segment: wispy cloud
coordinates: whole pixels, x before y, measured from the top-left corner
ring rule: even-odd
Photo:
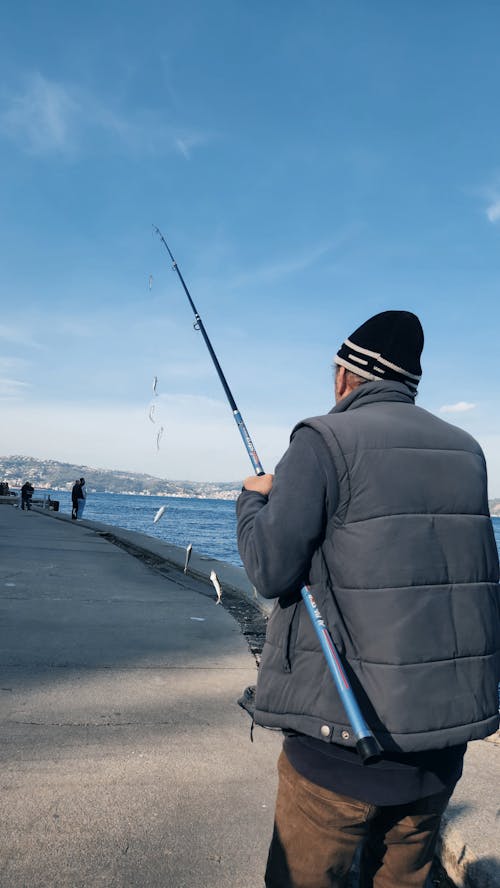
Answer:
[[[29,386],[29,384],[23,381],[5,377],[0,377],[0,400],[10,400],[19,397]]]
[[[441,413],[461,413],[469,411],[475,408],[476,404],[464,401],[460,401],[456,403],[449,405],[444,405],[439,408]]]
[[[103,102],[93,93],[74,84],[51,81],[37,71],[26,77],[22,88],[4,97],[0,111],[0,133],[14,142],[26,153],[38,155],[59,154],[69,155],[84,150],[90,142],[98,140],[104,145],[111,140],[113,150],[118,145],[128,151],[153,154],[169,151],[177,153],[189,161],[195,148],[201,147],[213,138],[213,134],[186,125],[185,121],[165,119],[164,110],[142,108],[122,109]]]
[[[263,265],[247,272],[243,272],[232,278],[229,284],[232,288],[245,285],[275,281],[289,275],[305,270],[314,265],[325,256],[337,250],[353,236],[354,229],[342,233],[338,236],[304,248],[293,255],[268,264]]]
[[[21,145],[30,153],[66,152],[71,144],[71,132],[74,119],[80,109],[79,104],[64,85],[47,80],[38,72],[29,77],[24,90],[11,96],[7,102],[5,110],[0,114],[0,128],[9,137]]]
[[[29,365],[29,361],[21,357],[3,356],[0,357],[0,375],[7,374],[9,375],[23,373]]]
[[[500,177],[498,176],[493,177],[489,184],[480,188],[476,192],[482,199],[485,203],[485,207],[484,211],[487,218],[492,224],[494,224],[500,221]]]
[[[492,201],[486,210],[486,214],[490,222],[494,223],[500,220],[500,196]]]
[[[26,325],[12,326],[0,324],[0,342],[18,346],[39,348],[43,347],[37,342],[36,342]]]
[[[192,132],[194,133],[185,134],[176,138],[175,141],[175,145],[179,153],[188,160],[191,158],[193,149],[201,146],[207,143],[210,138],[208,134],[198,133]]]

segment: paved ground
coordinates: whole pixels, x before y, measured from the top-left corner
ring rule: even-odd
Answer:
[[[459,888],[500,888],[500,733],[488,740],[468,744],[464,767],[464,777],[458,783],[444,818],[442,858],[448,872]]]
[[[249,719],[234,703],[244,687],[255,682],[255,663],[234,619],[216,604],[208,586],[172,570],[171,577],[162,576],[85,527],[2,506],[0,510],[0,776],[2,823],[0,834],[0,888],[117,888],[123,886],[161,888],[260,888],[272,817],[278,735],[258,729],[254,745],[249,743]]]

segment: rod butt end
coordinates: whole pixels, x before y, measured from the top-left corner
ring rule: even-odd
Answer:
[[[368,764],[379,760],[381,756],[381,749],[379,744],[375,737],[372,735],[359,739],[356,743],[357,750],[362,760],[363,764]]]

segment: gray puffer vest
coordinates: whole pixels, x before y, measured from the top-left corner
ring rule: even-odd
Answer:
[[[313,594],[341,655],[365,718],[385,749],[408,752],[454,745],[489,735],[498,727],[498,684],[500,668],[500,612],[498,558],[488,506],[485,461],[480,447],[471,436],[414,405],[411,393],[402,383],[366,383],[337,405],[330,414],[302,422],[320,432],[335,466],[339,487],[339,503],[326,528],[324,542],[312,559],[310,578]],[[353,745],[352,734],[303,602],[278,601],[270,619],[258,679],[255,721],[259,724],[298,731],[326,741]]]

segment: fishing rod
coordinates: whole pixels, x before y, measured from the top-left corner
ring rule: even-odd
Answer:
[[[164,245],[172,261],[174,270],[176,271],[187,297],[195,317],[195,329],[200,331],[202,335],[232,410],[234,418],[239,430],[256,474],[261,475],[265,474],[245,424],[237,406],[207,333],[202,320],[195,306],[185,282],[176,261],[173,256],[163,235],[157,226],[152,227]]]
[[[380,757],[380,746],[364,719],[333,642],[310,589],[304,585],[301,589],[301,595],[318,637],[330,671],[345,710],[355,738],[357,751],[365,764]],[[169,255],[189,302],[195,317],[194,327],[201,332],[228,400],[248,454],[256,475],[261,475],[265,473],[240,412],[237,406],[200,316],[193,301],[176,261],[162,233],[157,226],[153,226],[154,231],[158,235]],[[342,739],[350,739],[347,731],[347,736]]]

